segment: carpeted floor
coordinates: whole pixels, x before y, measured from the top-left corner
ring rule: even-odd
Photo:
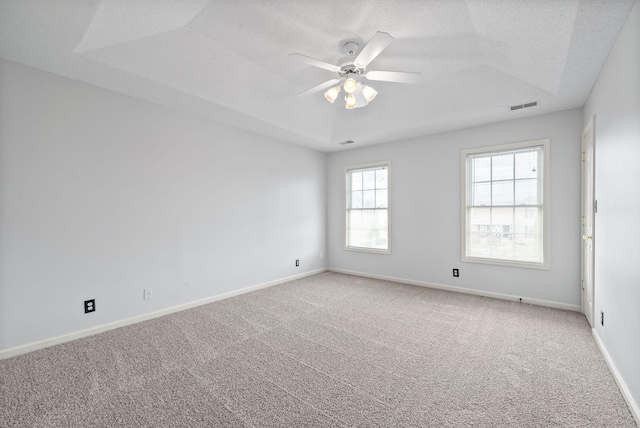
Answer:
[[[127,427],[372,426],[583,427],[636,427],[582,314],[333,273],[324,273],[17,357],[0,362],[0,426],[35,427]]]

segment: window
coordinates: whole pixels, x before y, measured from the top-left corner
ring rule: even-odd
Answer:
[[[378,163],[345,167],[346,225],[345,229],[346,249],[388,254],[390,253],[389,212],[389,172],[390,162],[380,162]]]
[[[464,187],[462,202],[462,261],[545,269],[549,269],[549,171],[550,139],[540,140],[479,149],[463,150],[462,155],[462,182]]]

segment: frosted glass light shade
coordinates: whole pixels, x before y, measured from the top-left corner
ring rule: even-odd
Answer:
[[[346,93],[350,94],[354,92],[357,86],[357,81],[353,78],[347,78],[345,81],[343,86]]]
[[[372,101],[376,96],[378,92],[374,89],[370,87],[365,85],[362,90],[365,98],[368,102]]]
[[[348,93],[346,97],[346,103],[345,107],[348,109],[353,109],[357,107],[356,99],[353,93]]]
[[[335,86],[324,93],[325,98],[326,98],[329,102],[334,103],[340,91],[340,86]]]

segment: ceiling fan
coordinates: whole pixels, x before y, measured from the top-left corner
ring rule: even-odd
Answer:
[[[377,95],[377,91],[359,81],[360,77],[372,81],[380,81],[404,83],[417,83],[421,81],[421,73],[411,72],[385,71],[367,70],[368,65],[393,41],[393,37],[385,32],[377,32],[358,54],[359,44],[355,41],[346,41],[341,49],[350,56],[357,55],[353,58],[347,57],[342,63],[335,65],[297,53],[292,53],[288,56],[295,60],[336,73],[338,77],[325,82],[297,95],[306,96],[330,88],[324,94],[326,99],[333,104],[341,91],[341,85],[345,92],[345,108],[350,109],[364,107]]]

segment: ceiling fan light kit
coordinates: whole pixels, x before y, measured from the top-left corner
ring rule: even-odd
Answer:
[[[335,86],[324,93],[325,97],[329,102],[334,103],[338,96],[340,92],[340,86]]]
[[[367,102],[369,102],[373,100],[376,96],[377,95],[377,91],[371,87],[366,85],[363,85],[362,89],[364,97],[366,98]]]
[[[331,64],[297,53],[291,53],[289,57],[313,66],[337,73],[339,78],[330,80],[299,94],[301,96],[312,94],[330,88],[324,92],[324,96],[330,103],[334,103],[338,96],[342,87],[345,92],[345,109],[351,109],[364,107],[377,96],[377,90],[359,81],[360,77],[370,80],[403,83],[417,83],[421,81],[421,73],[389,71],[366,71],[367,66],[393,41],[393,37],[387,33],[377,32],[358,54],[359,43],[351,41],[345,42],[341,50],[349,55],[357,55],[354,59],[348,58],[345,63],[338,65]]]
[[[357,83],[355,79],[351,77],[350,77],[345,80],[343,87],[346,93],[349,94],[353,93],[356,89]]]
[[[357,107],[357,104],[355,95],[352,93],[348,93],[345,98],[346,101],[345,106],[346,109],[353,109]]]

